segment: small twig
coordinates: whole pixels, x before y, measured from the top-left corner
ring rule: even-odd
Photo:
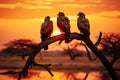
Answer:
[[[49,66],[50,68],[51,64],[43,64],[45,65],[41,64],[40,64],[33,62],[33,65],[36,66],[44,67],[49,73],[52,77],[53,75],[53,74],[50,69]]]
[[[61,40],[60,39],[59,44],[61,44],[63,40]]]
[[[100,32],[99,37],[97,41],[94,45],[97,47],[99,44],[101,40],[102,36],[102,32]]]
[[[89,72],[87,72],[83,80],[86,80],[89,74]]]

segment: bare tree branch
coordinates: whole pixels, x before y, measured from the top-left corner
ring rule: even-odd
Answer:
[[[93,43],[90,39],[89,36],[87,36],[77,33],[71,33],[70,35],[70,39],[72,39],[83,40],[86,44],[91,50],[99,59],[102,63],[108,72],[112,79],[113,80],[119,80],[115,72],[115,71],[112,66],[106,58],[98,49]],[[32,51],[32,55],[31,53],[25,65],[19,74],[18,80],[20,80],[23,75],[23,77],[27,76],[29,67],[32,65],[34,65],[34,59],[37,53],[43,48],[47,45],[48,45],[56,41],[63,40],[65,39],[65,35],[63,34],[55,36],[54,36],[47,39],[41,43],[36,46],[36,48]],[[47,69],[50,69],[45,67],[45,66],[42,66],[40,67],[44,67]],[[47,71],[51,74],[50,72],[52,71],[48,70]],[[40,66],[41,64],[38,65],[38,64],[35,65]]]
[[[99,44],[101,40],[102,34],[102,32],[100,32],[98,39],[94,45],[97,47]]]
[[[34,63],[34,59],[36,55],[41,49],[47,45],[48,45],[56,41],[60,40],[64,40],[65,39],[65,35],[64,34],[60,34],[62,35],[59,35],[52,37],[49,38],[44,41],[37,46],[36,47],[33,51],[31,55],[29,57],[24,67],[20,73],[19,76],[18,80],[20,80],[23,75],[23,77],[27,76],[28,70],[30,66]],[[70,38],[73,39],[82,39],[83,38],[81,34],[76,33],[72,33],[71,35],[70,33]],[[50,70],[49,69],[49,71],[50,71]]]
[[[86,80],[89,74],[89,72],[87,72],[83,80]]]
[[[53,75],[53,74],[50,69],[49,66],[51,66],[51,64],[44,64],[44,65],[36,63],[35,61],[33,64],[35,66],[37,66],[44,67],[49,73],[52,77]]]
[[[100,60],[108,72],[112,79],[113,80],[118,80],[118,78],[115,72],[115,71],[112,66],[106,58],[97,48],[98,47],[95,47],[93,43],[88,36],[84,36],[84,39],[83,40],[86,44],[91,50]]]

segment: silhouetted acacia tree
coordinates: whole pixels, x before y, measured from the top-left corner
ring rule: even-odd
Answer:
[[[114,59],[110,62],[113,64],[114,64],[116,60],[117,61],[120,57],[120,33],[104,33],[104,34],[100,43],[101,47],[101,50],[105,55],[110,56]]]
[[[13,40],[13,41],[11,41],[5,44],[4,44],[7,47],[1,51],[8,53],[8,55],[15,55],[15,56],[21,56],[24,60],[25,56],[29,56],[31,54],[32,51],[35,47],[37,43],[33,42],[32,40],[29,39],[17,39],[17,40]],[[26,44],[26,45],[23,45],[23,44]],[[26,45],[28,45],[26,46]]]
[[[90,52],[88,48],[84,43],[80,42],[76,42],[71,48],[71,45],[67,44],[67,48],[61,47],[64,51],[63,52],[67,54],[69,55],[67,56],[69,56],[71,60],[75,60],[76,58],[77,57],[81,56],[86,53],[84,52],[86,51],[75,49],[78,47],[84,47],[86,50],[87,55],[89,60],[92,61],[96,60],[98,58],[96,57],[92,59],[92,57]]]

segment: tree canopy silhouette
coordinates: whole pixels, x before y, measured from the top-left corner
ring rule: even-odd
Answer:
[[[29,39],[17,39],[17,40],[13,40],[13,41],[8,42],[8,43],[4,44],[7,47],[2,50],[2,52],[5,52],[8,53],[7,55],[12,55],[12,56],[21,56],[24,60],[25,56],[29,56],[31,54],[32,51],[35,47],[38,44]],[[25,44],[27,44],[25,45]],[[27,45],[27,46],[26,46]],[[29,46],[28,46],[29,45]]]
[[[117,61],[120,57],[120,33],[104,33],[104,34],[100,43],[101,48],[102,46],[101,50],[105,55],[110,56],[114,59],[110,62],[113,64],[114,64],[116,60]]]

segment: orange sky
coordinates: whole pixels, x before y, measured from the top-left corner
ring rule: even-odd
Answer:
[[[0,0],[0,48],[2,48],[2,44],[6,43],[11,40],[23,38],[30,39],[34,40],[38,42],[40,41],[40,36],[39,32],[40,26],[43,21],[44,17],[48,15],[51,16],[54,23],[54,30],[58,29],[57,28],[56,21],[57,14],[59,11],[63,11],[67,17],[68,16],[70,19],[71,27],[71,31],[74,32],[78,32],[77,25],[76,27],[77,13],[80,12],[80,11],[85,13],[87,18],[89,19],[91,27],[91,37],[94,37],[98,35],[100,31],[105,32],[120,32],[120,4],[119,6],[120,0]]]

